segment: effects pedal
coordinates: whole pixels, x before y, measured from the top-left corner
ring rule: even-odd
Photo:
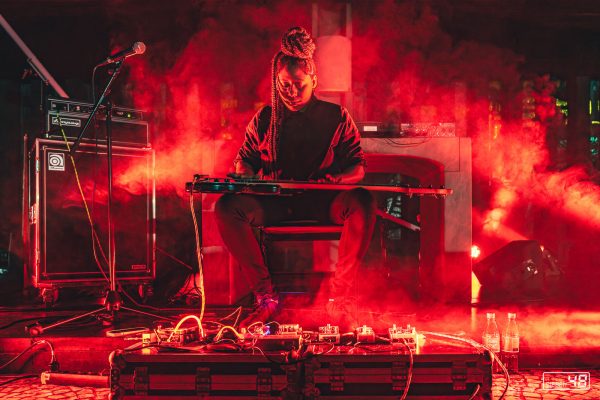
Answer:
[[[301,347],[303,341],[302,336],[302,328],[297,324],[282,324],[277,328],[277,333],[273,334],[270,333],[270,328],[268,325],[264,325],[261,331],[254,330],[252,333],[246,333],[246,340],[251,342],[256,347],[264,351],[287,351],[297,349]]]
[[[371,327],[364,325],[362,326],[357,328],[355,332],[356,332],[356,341],[362,343],[374,343],[376,340],[376,336],[374,331]]]
[[[296,335],[301,336],[302,334],[302,329],[300,325],[298,324],[282,324],[278,326],[277,334],[282,335]]]
[[[161,345],[170,346],[176,347],[183,346],[189,343],[199,341],[199,334],[198,327],[194,326],[195,327],[180,328],[175,331],[175,329],[170,327],[168,328],[163,328],[159,326],[156,330],[156,336],[160,339]]]
[[[259,348],[264,351],[280,351],[284,350],[287,351],[301,348],[302,340],[302,336],[298,335],[288,334],[279,335],[281,334],[275,334],[271,335],[263,335],[252,338],[255,347]]]
[[[406,328],[401,327],[397,327],[395,323],[389,330],[388,328],[390,342],[393,344],[406,344],[412,351],[416,351],[418,347],[418,335],[415,328],[407,324]]]
[[[326,324],[328,325],[319,327],[318,332],[318,342],[326,342],[336,344],[340,344],[340,335],[338,326],[333,326],[330,324]]]

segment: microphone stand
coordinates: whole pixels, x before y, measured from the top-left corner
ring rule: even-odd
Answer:
[[[114,229],[112,211],[112,182],[113,178],[112,161],[112,104],[109,98],[111,87],[116,78],[120,72],[123,64],[123,60],[118,60],[115,64],[113,72],[102,93],[94,105],[93,109],[70,150],[71,157],[74,157],[82,139],[85,133],[98,111],[103,102],[105,103],[106,121],[107,175],[107,214],[108,236],[108,253],[109,283],[109,289],[104,301],[104,307],[61,321],[52,324],[45,327],[38,323],[26,327],[31,336],[37,336],[48,330],[80,319],[85,317],[94,315],[104,311],[108,311],[110,315],[110,322],[114,321],[115,313],[121,309],[156,318],[165,319],[165,317],[135,309],[129,308],[122,305],[122,300],[117,288],[117,284],[114,241]]]

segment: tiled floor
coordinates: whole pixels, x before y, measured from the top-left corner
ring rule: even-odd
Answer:
[[[37,378],[29,378],[13,382],[0,387],[0,398],[4,400],[17,400],[62,399],[108,399],[109,390],[102,388],[96,388],[68,386],[50,385],[42,385],[39,377]],[[2,376],[0,383],[8,380]]]

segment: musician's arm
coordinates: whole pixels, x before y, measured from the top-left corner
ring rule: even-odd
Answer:
[[[248,163],[242,160],[237,159],[235,163],[235,174],[239,176],[241,178],[249,179],[250,178],[256,178],[256,171],[255,173],[253,166]]]
[[[364,154],[360,144],[360,134],[354,122],[345,108],[342,108],[341,122],[338,129],[340,129],[339,140],[334,149],[334,154],[343,172],[327,177],[330,181],[337,183],[353,184],[358,182],[364,177],[366,164]]]
[[[245,139],[234,161],[234,166],[235,174],[242,178],[255,178],[260,168],[260,160],[259,141],[260,141],[258,129],[260,115],[264,111],[262,110],[257,112],[246,128]]]
[[[328,180],[335,183],[346,184],[353,184],[359,182],[364,177],[365,173],[365,169],[363,164],[357,164],[348,168],[339,174],[327,176]]]

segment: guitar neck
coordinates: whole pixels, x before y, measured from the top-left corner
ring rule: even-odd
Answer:
[[[363,188],[370,191],[387,192],[398,193],[410,195],[447,195],[452,193],[452,189],[440,188],[428,188],[412,187],[393,185],[365,184],[349,184],[327,183],[301,182],[294,182],[282,181],[280,182],[270,182],[284,189],[293,190],[351,190],[358,188]]]

